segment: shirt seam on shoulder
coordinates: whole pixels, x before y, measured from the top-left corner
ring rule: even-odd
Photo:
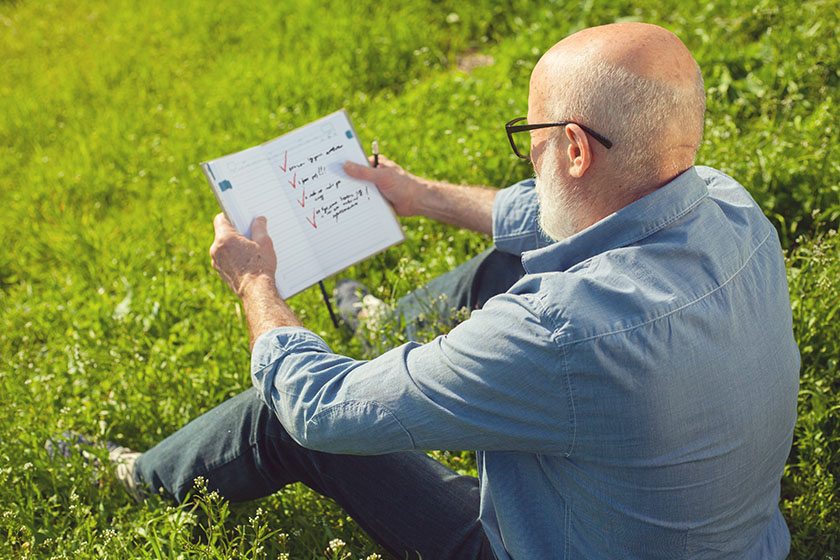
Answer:
[[[559,345],[564,346],[581,343],[631,331],[645,326],[669,316],[673,315],[711,296],[724,288],[743,271],[752,260],[754,256],[764,245],[771,236],[773,231],[772,229],[758,244],[745,261],[733,274],[718,286],[704,294],[676,308],[638,324],[627,327],[593,335],[574,340],[560,341],[560,335],[556,333],[552,336]]]
[[[562,455],[567,458],[570,457],[573,452],[576,442],[577,420],[571,379],[568,368],[570,362],[567,358],[565,345],[558,345],[561,353],[562,351],[562,371],[566,381],[566,396],[569,406],[569,413],[571,429],[571,436],[566,450]],[[542,294],[538,292],[534,293],[521,294],[520,297],[526,302],[533,306],[534,310],[529,310],[537,316],[540,321],[549,325],[547,329],[553,332],[552,321],[547,307],[542,300]],[[558,344],[555,338],[552,334],[549,338],[553,343]]]
[[[566,383],[566,398],[568,402],[571,430],[571,435],[569,443],[566,450],[563,455],[567,458],[572,455],[576,442],[577,420],[571,378],[569,371],[569,361],[567,357],[567,350],[566,345],[560,344],[559,349],[562,353],[562,370]],[[548,309],[542,300],[543,294],[539,293],[524,294],[524,299],[533,305],[536,309],[539,318],[553,326]],[[553,334],[549,338],[553,343],[557,344],[556,338]],[[554,329],[552,326],[551,330],[553,333]]]
[[[569,446],[564,456],[568,458],[572,455],[576,441],[576,433],[577,429],[576,412],[572,388],[571,379],[568,368],[569,361],[567,358],[567,348],[564,344],[560,349],[563,355],[563,372],[566,380],[567,392],[567,398],[569,405],[570,422],[572,431]]]
[[[567,560],[570,556],[571,527],[571,507],[564,497],[565,521],[565,529],[564,556],[564,560]]]

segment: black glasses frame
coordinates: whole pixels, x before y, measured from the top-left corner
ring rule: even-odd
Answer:
[[[545,123],[521,125],[514,124],[527,119],[527,117],[519,117],[512,120],[505,124],[505,128],[512,148],[515,154],[522,159],[530,160],[530,154],[526,156],[521,154],[516,147],[513,137],[514,133],[524,132],[544,128],[564,126],[571,124],[576,124],[588,134],[608,149],[612,147],[613,143],[605,137],[586,126],[573,121],[567,121],[551,123]]]

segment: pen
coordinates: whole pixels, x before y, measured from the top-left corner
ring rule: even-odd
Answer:
[[[372,151],[374,158],[373,167],[378,167],[379,151],[378,143],[375,139],[372,143]]]

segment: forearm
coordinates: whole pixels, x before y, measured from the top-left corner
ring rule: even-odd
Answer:
[[[492,217],[493,203],[498,190],[490,187],[456,185],[440,181],[423,180],[424,188],[421,195],[415,201],[415,213],[455,226],[469,229],[481,233],[492,235],[493,223]]]
[[[288,326],[303,326],[297,317],[277,292],[273,279],[267,276],[259,276],[250,281],[242,290],[241,298],[249,331],[249,348],[253,351],[254,344],[259,337],[273,328]]]
[[[401,216],[410,216],[421,215],[456,226],[491,235],[493,224],[492,218],[493,202],[498,190],[488,187],[464,186],[421,178],[407,172],[395,163],[382,156],[379,160],[379,166],[375,168],[348,162],[344,164],[344,170],[352,177],[373,182],[393,207],[396,213]]]

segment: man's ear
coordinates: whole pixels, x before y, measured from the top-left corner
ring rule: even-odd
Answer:
[[[569,166],[568,169],[570,176],[577,178],[581,178],[589,168],[592,160],[592,152],[588,137],[584,131],[577,124],[571,123],[565,127],[565,131],[569,144],[567,151],[568,162]]]

